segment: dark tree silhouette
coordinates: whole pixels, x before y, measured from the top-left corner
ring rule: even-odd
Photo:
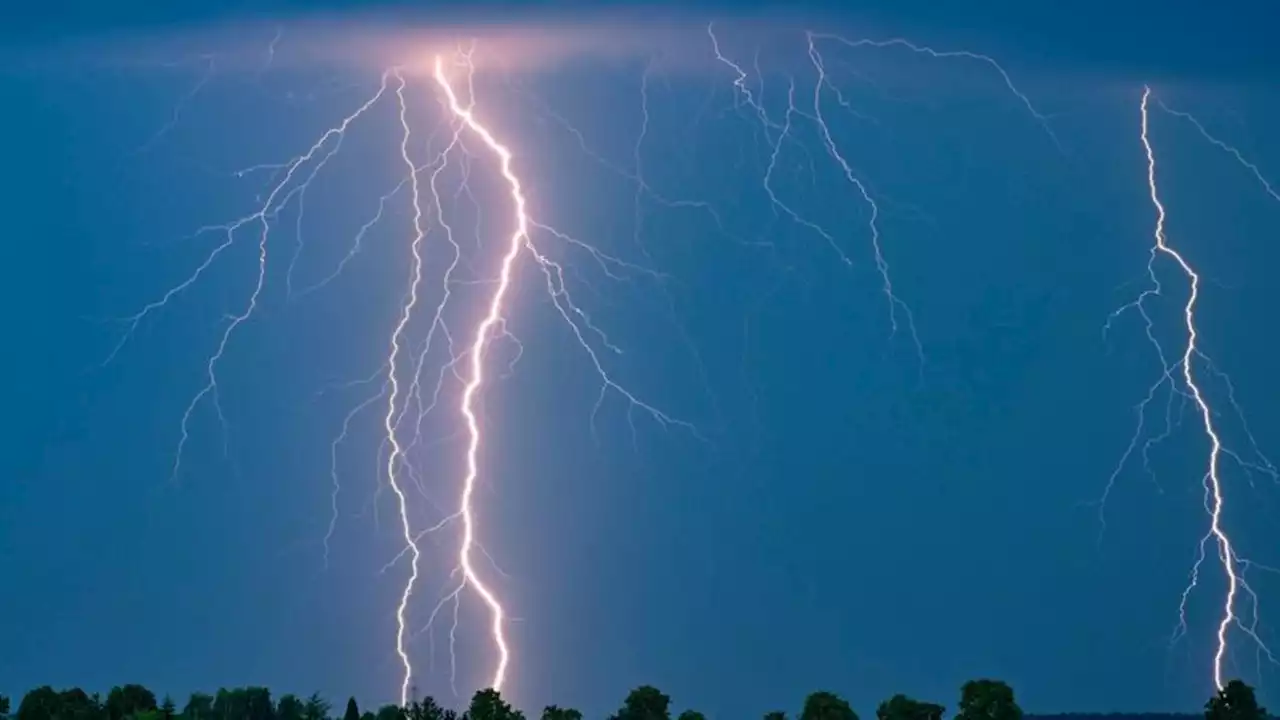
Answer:
[[[221,688],[215,693],[212,709],[212,717],[216,720],[227,720],[243,718],[247,717],[247,704],[243,689],[231,689]]]
[[[270,689],[263,687],[250,687],[244,689],[246,710],[243,720],[274,720],[275,709],[271,697]]]
[[[498,691],[488,688],[476,692],[464,717],[470,720],[524,720],[523,714],[504,701]]]
[[[1012,688],[1002,681],[987,679],[967,681],[962,687],[960,705],[955,720],[1022,720],[1023,712],[1016,702]]]
[[[541,716],[541,720],[582,720],[582,713],[576,709],[568,708],[562,708],[555,705],[551,705],[544,708]]]
[[[822,691],[810,694],[806,699],[801,713],[800,720],[858,720],[858,716],[844,699],[833,693]]]
[[[361,712],[354,698],[347,700],[344,713],[331,718],[331,705],[317,693],[304,700],[294,694],[284,694],[273,704],[271,691],[265,687],[220,688],[213,694],[192,692],[180,714],[169,695],[157,706],[154,693],[141,685],[129,684],[113,687],[104,698],[77,687],[58,689],[46,685],[29,690],[14,707],[11,699],[0,694],[0,720],[525,720],[524,715],[491,689],[478,691],[463,714],[444,707],[428,696],[403,706],[385,705],[376,712]],[[1009,685],[989,678],[965,682],[955,720],[1273,720],[1259,704],[1253,688],[1240,680],[1232,680],[1205,703],[1203,714],[1152,713],[1070,714],[1024,716]],[[672,720],[671,699],[654,686],[644,685],[630,691],[621,706],[608,720]],[[943,720],[944,706],[896,694],[878,705],[875,720]],[[858,720],[858,716],[844,699],[832,692],[815,692],[807,697],[796,720]],[[584,720],[581,711],[551,704],[543,709],[538,720]],[[707,720],[701,712],[687,708],[674,720]],[[788,720],[788,714],[782,711],[764,712],[761,720]]]
[[[622,707],[618,712],[611,716],[610,720],[670,720],[670,698],[653,686],[644,685],[636,688],[629,693]]]
[[[110,720],[121,720],[148,711],[157,710],[157,703],[155,694],[143,686],[135,684],[114,687],[109,691],[105,705],[106,712]]]
[[[403,708],[397,705],[391,704],[381,706],[375,714],[376,720],[404,720],[405,716],[405,712]]]
[[[46,685],[29,690],[23,697],[16,712],[16,720],[52,720],[60,709],[60,699],[58,693],[51,687]]]
[[[102,705],[97,696],[90,696],[78,687],[62,691],[58,696],[59,705],[55,717],[59,720],[103,720],[104,713]]]
[[[330,704],[317,693],[313,693],[308,699],[304,705],[303,716],[304,720],[327,720],[329,712],[331,708]]]
[[[942,705],[918,701],[901,694],[896,694],[879,705],[876,714],[878,720],[941,720],[945,709]]]
[[[346,706],[345,711],[343,716],[343,720],[360,720],[361,716],[356,699],[353,697],[349,697]]]
[[[1239,680],[1231,680],[1205,704],[1204,720],[1264,720],[1267,716],[1266,710],[1259,705],[1253,688]]]
[[[406,709],[405,714],[408,720],[444,720],[446,711],[432,697],[428,696],[420,700],[413,700]]]
[[[295,695],[291,694],[285,694],[280,697],[276,705],[275,716],[276,720],[304,720],[304,716],[305,706],[302,700]]]
[[[183,720],[214,720],[215,717],[213,707],[214,701],[214,697],[205,693],[196,692],[191,694],[182,712]]]

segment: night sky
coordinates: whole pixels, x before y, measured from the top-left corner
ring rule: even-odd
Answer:
[[[533,240],[564,267],[567,291],[600,333],[586,333],[611,378],[641,401],[690,426],[662,425],[616,390],[600,396],[602,379],[547,295],[544,277],[525,255],[518,265],[504,329],[486,359],[476,565],[505,602],[513,660],[505,694],[528,711],[555,702],[601,717],[644,682],[713,717],[750,717],[832,689],[866,715],[895,691],[953,705],[966,678],[1005,678],[1030,712],[1196,710],[1212,690],[1211,661],[1224,581],[1212,553],[1186,606],[1186,632],[1175,642],[1180,598],[1206,526],[1200,481],[1209,448],[1191,407],[1157,387],[1138,446],[1175,424],[1144,470],[1137,450],[1114,480],[1101,522],[1098,501],[1134,433],[1136,409],[1161,371],[1138,314],[1110,315],[1143,292],[1154,221],[1138,124],[1143,82],[1279,184],[1280,56],[1259,3],[1201,14],[1142,3],[1073,3],[1070,14],[1038,15],[1013,4],[880,3],[849,16],[835,4],[792,9],[772,28],[765,7],[724,3],[647,14],[680,18],[665,47],[475,78],[476,112],[512,149],[535,219],[661,277],[610,264],[545,232]],[[395,194],[340,275],[321,287],[405,172],[393,92],[356,122],[306,193],[273,218],[266,280],[256,313],[233,333],[217,377],[224,432],[210,397],[196,407],[176,478],[180,423],[228,322],[254,290],[257,238],[248,226],[197,282],[143,322],[116,354],[130,316],[188,277],[223,237],[192,232],[255,212],[280,176],[250,166],[290,161],[379,90],[380,69],[344,56],[317,63],[297,6],[230,4],[187,14],[143,2],[42,5],[0,15],[4,348],[0,458],[0,692],[20,696],[28,687],[143,683],[163,694],[248,684],[383,704],[399,697],[394,611],[406,574],[395,501],[382,476],[385,399],[351,418],[346,439],[331,453],[348,413],[380,391],[388,344],[409,281],[409,192]],[[1225,462],[1226,522],[1244,558],[1275,565],[1280,496],[1259,452],[1280,451],[1280,383],[1274,378],[1272,308],[1280,306],[1280,204],[1235,157],[1153,103],[1150,127],[1170,240],[1202,274],[1199,371],[1225,441],[1254,471]],[[763,184],[772,140],[712,52],[706,21],[774,122],[782,123],[792,80],[798,109],[812,116],[815,76],[802,28],[876,40],[903,35],[936,48],[992,54],[1047,122],[1039,121],[984,61],[820,43],[830,82],[821,102],[834,141],[878,204],[882,248],[900,307],[886,300],[870,243],[867,206],[827,152],[813,119],[797,113],[771,179],[774,192],[831,241],[771,205]],[[464,133],[470,193],[460,192],[461,153],[439,177],[443,206],[463,255],[444,320],[459,353],[481,314],[514,216],[493,155]],[[450,577],[458,524],[423,538],[422,576],[409,617],[417,688],[455,706],[485,682],[495,660],[481,603],[467,590],[460,605],[454,698],[447,651],[451,604],[430,633],[418,634]],[[412,454],[411,521],[421,530],[451,512],[464,467],[457,380],[448,380]],[[444,148],[450,134],[431,77],[415,75],[406,87],[417,163]],[[1150,305],[1154,336],[1172,356],[1181,353],[1186,279],[1158,260],[1165,295]],[[426,279],[409,346],[425,340],[451,252],[438,223],[425,239]],[[1275,705],[1276,668],[1236,629],[1227,663]],[[1260,599],[1259,636],[1274,640],[1280,578],[1255,565],[1247,576]],[[453,25],[509,18],[502,6],[436,10]],[[408,4],[381,6],[405,30],[429,25],[433,15]],[[422,381],[433,386],[448,344],[437,336]],[[597,47],[621,31],[599,4]],[[342,483],[326,561],[334,466]],[[356,3],[307,5],[341,21]],[[583,18],[581,11],[547,3],[547,19]],[[535,25],[543,11],[530,4],[511,16]],[[352,38],[374,40],[363,20],[349,19]]]

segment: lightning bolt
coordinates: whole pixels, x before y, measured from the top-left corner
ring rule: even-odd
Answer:
[[[269,240],[281,213],[294,204],[297,238],[283,275],[289,299],[299,299],[326,286],[344,272],[391,200],[407,190],[412,212],[407,285],[377,371],[360,381],[377,389],[347,413],[330,447],[330,521],[323,540],[325,566],[338,515],[338,452],[358,414],[370,407],[381,407],[377,476],[394,494],[403,548],[382,570],[408,558],[410,567],[396,605],[395,655],[401,667],[400,701],[408,703],[415,676],[409,625],[422,575],[423,537],[457,522],[462,528],[455,566],[421,633],[451,606],[449,637],[450,683],[455,684],[458,613],[466,591],[473,591],[487,612],[489,642],[497,653],[486,683],[495,690],[506,686],[512,662],[508,611],[479,554],[502,575],[482,542],[475,493],[489,446],[481,417],[481,400],[495,382],[489,361],[495,342],[510,340],[523,352],[506,319],[517,296],[515,279],[523,261],[541,273],[550,302],[595,371],[600,387],[590,422],[610,395],[624,399],[634,438],[634,413],[645,415],[661,428],[678,427],[701,439],[696,427],[645,402],[609,374],[609,357],[623,351],[573,300],[560,257],[544,249],[549,245],[588,254],[610,280],[641,274],[662,282],[664,273],[610,255],[543,221],[530,206],[528,184],[518,171],[517,151],[478,114],[471,52],[459,51],[453,61],[434,55],[429,76],[452,134],[447,146],[426,163],[414,162],[416,139],[407,96],[410,87],[404,67],[385,70],[376,93],[292,160],[253,166],[237,175],[269,169],[268,187],[253,212],[232,222],[198,229],[196,236],[220,232],[222,239],[188,277],[123,321],[126,330],[106,360],[114,360],[143,322],[188,290],[250,229],[255,230],[257,260],[253,288],[229,317],[204,368],[204,381],[183,412],[171,477],[179,477],[194,411],[208,399],[227,433],[227,422],[219,402],[218,369],[237,330],[257,312],[267,277]],[[1141,103],[1141,139],[1146,153],[1150,198],[1157,217],[1147,270],[1152,286],[1109,318],[1134,309],[1144,320],[1147,339],[1156,349],[1162,371],[1138,408],[1138,427],[1104,491],[1103,500],[1132,455],[1140,454],[1147,471],[1149,449],[1174,432],[1184,403],[1195,407],[1210,447],[1203,483],[1208,524],[1180,604],[1180,632],[1185,632],[1187,601],[1198,584],[1210,544],[1215,546],[1227,583],[1214,658],[1214,683],[1220,687],[1232,627],[1250,636],[1268,657],[1272,656],[1257,634],[1257,596],[1246,580],[1250,569],[1271,570],[1241,556],[1226,528],[1221,466],[1224,457],[1249,470],[1280,476],[1244,428],[1256,459],[1247,459],[1224,444],[1202,382],[1205,371],[1226,382],[1228,403],[1238,411],[1233,385],[1201,349],[1197,313],[1202,277],[1166,239],[1166,210],[1157,187],[1156,156],[1148,134],[1149,104],[1191,123],[1207,141],[1237,159],[1278,202],[1280,195],[1238,150],[1214,137],[1191,115],[1165,106],[1145,87]],[[992,57],[969,51],[942,51],[901,39],[853,40],[809,31],[799,41],[812,70],[809,81],[788,76],[785,112],[768,113],[758,56],[754,68],[760,84],[753,88],[747,68],[724,52],[712,24],[706,29],[716,61],[733,72],[734,108],[764,136],[769,162],[758,179],[772,211],[825,241],[841,265],[854,265],[841,244],[848,233],[827,228],[802,215],[774,182],[785,149],[796,148],[806,156],[812,174],[815,155],[838,168],[847,192],[866,212],[857,233],[868,237],[893,332],[906,329],[923,367],[925,358],[912,311],[897,293],[890,271],[877,196],[833,131],[830,118],[844,110],[865,121],[832,78],[824,51],[833,57],[838,48],[904,49],[931,57],[986,63],[1061,151],[1049,122]],[[376,214],[360,227],[346,256],[319,282],[294,290],[294,272],[302,246],[302,220],[308,186],[340,150],[348,128],[385,96],[392,94],[397,102],[402,180],[379,199]],[[460,174],[455,201],[464,193],[479,215],[482,207],[468,184],[473,167],[495,166],[505,188],[501,246],[485,248],[477,216],[475,247],[497,259],[496,278],[461,277],[470,266],[446,213],[439,181],[456,157]],[[423,423],[439,406],[450,378],[460,385],[454,421],[461,419],[464,462],[456,498],[438,521],[416,522],[410,509],[413,489],[429,500],[430,479],[414,465],[413,454],[425,448]],[[664,197],[644,177],[640,151],[649,129],[650,62],[641,79],[642,131],[633,149],[634,169],[622,168],[589,149],[582,133],[546,108],[547,115],[574,136],[584,153],[634,185],[635,240],[648,259],[641,237],[642,201],[707,213],[724,236],[732,237],[709,202]],[[1176,265],[1189,285],[1189,296],[1183,308],[1186,343],[1176,355],[1164,352],[1147,305],[1164,296],[1155,266],[1166,259]],[[457,287],[484,286],[483,316],[460,332],[445,317]],[[441,267],[441,298],[432,310],[427,299],[428,244],[438,227],[449,247]],[[1162,432],[1143,441],[1146,408],[1163,388],[1170,390]],[[795,130],[808,123],[822,149],[811,153]],[[438,344],[447,345],[447,359],[427,369]],[[181,104],[162,133],[179,118]],[[426,337],[414,334],[419,319]],[[1240,609],[1252,599],[1252,614]],[[267,51],[273,56],[280,33]]]
[[[638,408],[661,426],[679,426],[698,436],[695,426],[669,415],[645,402],[611,377],[588,338],[595,335],[608,350],[619,351],[581,309],[574,304],[565,283],[563,267],[537,248],[532,233],[535,229],[571,247],[586,250],[609,274],[609,268],[643,269],[620,260],[531,216],[524,186],[515,169],[514,154],[474,112],[473,69],[469,53],[460,54],[470,92],[468,104],[464,105],[446,70],[444,56],[435,56],[432,77],[445,99],[448,110],[498,163],[500,175],[508,188],[514,227],[502,250],[496,282],[486,304],[486,313],[473,329],[471,344],[461,356],[452,354],[446,369],[466,359],[465,381],[457,409],[466,424],[465,471],[456,512],[444,521],[459,517],[463,527],[455,572],[461,575],[460,583],[443,596],[432,612],[424,629],[428,629],[446,603],[453,603],[453,625],[450,630],[451,683],[457,663],[453,652],[460,594],[465,588],[473,589],[490,612],[490,639],[498,654],[488,685],[500,690],[506,679],[512,654],[505,633],[506,610],[496,593],[484,580],[475,565],[473,551],[487,555],[477,538],[474,493],[479,476],[483,433],[475,402],[486,384],[485,357],[495,336],[508,335],[504,312],[518,260],[526,252],[543,273],[549,298],[592,364],[602,384],[592,418],[610,391],[620,394],[631,408]],[[448,298],[447,291],[436,314],[436,323]],[[434,400],[423,408],[423,415],[436,405]]]
[[[481,432],[474,406],[474,398],[484,382],[484,356],[493,330],[502,320],[503,304],[511,284],[512,268],[528,238],[529,221],[526,209],[527,204],[520,181],[512,168],[512,153],[475,116],[471,109],[463,107],[445,72],[443,58],[438,55],[434,61],[434,79],[446,97],[449,109],[499,159],[502,176],[509,185],[517,225],[509,240],[501,261],[498,283],[489,301],[487,312],[476,328],[469,354],[469,376],[462,395],[459,411],[465,418],[469,436],[466,455],[466,470],[458,511],[463,521],[463,537],[458,557],[465,584],[476,591],[490,610],[492,640],[498,651],[498,659],[489,686],[499,691],[505,680],[510,654],[504,631],[504,609],[500,601],[475,570],[472,560],[472,550],[475,543],[475,517],[472,505],[472,498],[479,469],[478,455],[481,443]]]
[[[382,402],[381,441],[378,453],[378,492],[389,486],[395,500],[403,549],[382,568],[384,572],[406,557],[410,566],[396,605],[395,655],[401,666],[400,700],[408,703],[415,676],[409,623],[422,570],[422,538],[458,520],[463,529],[451,588],[444,593],[423,630],[429,630],[442,609],[452,602],[453,624],[449,631],[450,684],[456,683],[456,632],[463,591],[474,591],[490,612],[492,641],[498,653],[488,685],[499,690],[507,679],[511,653],[505,633],[508,613],[479,567],[477,553],[505,577],[479,540],[474,495],[480,476],[483,433],[477,402],[487,387],[486,358],[495,339],[508,338],[523,350],[506,325],[505,313],[519,259],[527,255],[541,272],[553,306],[589,360],[601,384],[591,423],[611,392],[625,399],[634,434],[633,410],[640,410],[662,427],[680,426],[700,438],[697,428],[646,403],[611,376],[596,346],[617,354],[622,352],[572,299],[562,265],[537,247],[534,232],[570,250],[586,252],[610,279],[637,272],[661,280],[662,274],[620,259],[531,216],[512,150],[475,114],[472,54],[459,51],[467,92],[466,105],[446,70],[445,56],[435,57],[432,78],[453,132],[449,144],[430,161],[418,165],[414,160],[415,134],[407,97],[409,86],[403,67],[384,70],[378,90],[341,122],[325,131],[305,152],[285,162],[261,163],[234,173],[238,178],[262,171],[271,175],[254,212],[228,223],[200,228],[191,237],[220,232],[222,239],[186,278],[132,315],[120,319],[125,329],[103,364],[114,361],[143,323],[198,283],[252,226],[256,231],[257,260],[253,286],[237,313],[232,314],[205,366],[205,381],[184,409],[171,477],[180,477],[194,413],[203,402],[211,399],[226,436],[227,421],[218,402],[218,369],[237,330],[257,312],[267,280],[273,232],[283,211],[296,207],[294,248],[283,269],[288,299],[299,299],[333,283],[359,254],[369,231],[384,219],[389,202],[404,191],[412,209],[407,286],[378,371],[340,387],[372,386],[376,389],[347,412],[329,449],[331,515],[322,542],[326,569],[339,514],[338,453],[359,414]],[[338,152],[349,128],[387,95],[394,95],[399,114],[399,157],[405,174],[398,184],[380,197],[375,214],[358,229],[348,250],[333,270],[315,283],[300,287],[293,280],[303,245],[302,221],[307,190]],[[443,316],[457,285],[486,285],[486,280],[462,280],[455,274],[466,262],[445,211],[440,179],[456,150],[461,152],[461,178],[455,200],[464,193],[478,211],[482,208],[469,186],[472,160],[495,161],[509,191],[514,229],[504,244],[497,276],[482,319],[467,332],[471,340],[462,347]],[[426,446],[421,425],[440,403],[444,382],[451,376],[463,382],[457,413],[466,428],[465,470],[455,509],[433,524],[417,528],[411,509],[411,487],[431,499],[409,453]],[[452,252],[443,274],[442,299],[432,312],[424,312],[423,285],[428,267],[426,244],[434,226],[439,226]],[[667,206],[701,208],[720,220],[706,203],[665,199],[639,177],[625,172],[647,197]],[[429,356],[440,338],[449,346],[433,384],[425,380]],[[415,347],[411,335],[419,315],[432,317],[425,338]],[[467,149],[463,136],[479,142],[477,148]],[[484,250],[477,217],[476,246]]]
[[[1233,386],[1201,348],[1197,310],[1203,278],[1183,254],[1170,245],[1167,236],[1167,210],[1159,192],[1156,154],[1150,136],[1150,107],[1154,98],[1150,86],[1144,86],[1140,103],[1140,140],[1145,153],[1148,194],[1156,216],[1146,270],[1151,285],[1134,300],[1112,313],[1106,326],[1129,309],[1138,313],[1143,321],[1146,338],[1156,351],[1162,372],[1137,407],[1137,427],[1105,487],[1100,506],[1100,520],[1108,497],[1116,479],[1137,448],[1143,432],[1146,409],[1161,388],[1167,385],[1170,391],[1163,432],[1146,440],[1142,447],[1143,466],[1149,473],[1148,450],[1173,432],[1177,412],[1173,408],[1174,396],[1193,404],[1210,448],[1202,478],[1204,491],[1203,502],[1209,527],[1199,543],[1187,586],[1180,596],[1178,625],[1174,632],[1174,642],[1186,633],[1186,611],[1189,598],[1199,582],[1210,544],[1216,545],[1217,557],[1227,585],[1216,630],[1216,645],[1212,663],[1212,678],[1215,688],[1224,688],[1224,666],[1229,648],[1229,631],[1235,627],[1257,643],[1260,653],[1275,661],[1273,654],[1257,634],[1258,600],[1244,573],[1257,564],[1241,556],[1225,524],[1226,499],[1222,477],[1223,458],[1231,458],[1247,471],[1260,470],[1276,477],[1275,467],[1259,452],[1246,425],[1244,430],[1258,461],[1248,461],[1225,445],[1215,420],[1216,414],[1201,383],[1200,368],[1223,378],[1228,389],[1228,401],[1239,414]],[[1158,341],[1148,304],[1163,296],[1163,287],[1157,275],[1157,260],[1169,259],[1187,281],[1188,295],[1182,310],[1185,343],[1179,355],[1170,355]],[[1256,168],[1231,147],[1211,136],[1191,115],[1166,108],[1162,109],[1192,122],[1206,139],[1231,154],[1250,170],[1272,196],[1276,195]],[[1248,622],[1237,613],[1241,593],[1251,599],[1252,617]]]
[[[410,244],[412,258],[409,290],[398,321],[392,333],[387,361],[389,389],[384,425],[391,450],[388,454],[385,469],[389,484],[397,499],[404,540],[411,556],[411,572],[405,583],[396,612],[397,624],[396,649],[404,668],[401,692],[401,704],[406,705],[409,700],[413,669],[406,647],[406,613],[418,577],[421,554],[409,517],[408,500],[397,473],[404,454],[397,432],[398,418],[397,407],[400,391],[397,366],[404,334],[417,304],[423,266],[422,242],[425,235],[417,171],[408,151],[412,135],[407,115],[408,111],[404,93],[406,83],[398,71],[392,71],[397,81],[396,93],[399,105],[399,119],[403,130],[400,148],[400,154],[409,174],[412,200],[414,234]]]

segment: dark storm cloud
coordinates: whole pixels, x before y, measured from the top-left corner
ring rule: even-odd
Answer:
[[[1131,79],[1152,79],[1264,81],[1280,78],[1280,44],[1272,41],[1277,11],[1261,0],[1212,4],[1178,0],[1076,0],[1072,2],[920,0],[785,3],[745,2],[620,2],[616,0],[523,0],[514,3],[490,0],[453,4],[402,0],[359,2],[348,0],[274,0],[267,2],[156,3],[150,0],[124,0],[107,4],[93,0],[72,0],[68,3],[30,3],[19,10],[8,10],[0,28],[0,40],[9,44],[115,31],[151,31],[233,20],[273,20],[354,14],[395,19],[401,23],[490,23],[506,26],[535,19],[541,22],[581,14],[585,8],[603,15],[655,5],[686,17],[765,17],[780,11],[792,18],[819,17],[858,29],[858,35],[907,35],[950,46],[961,43],[1000,56],[1018,58],[1020,64]]]

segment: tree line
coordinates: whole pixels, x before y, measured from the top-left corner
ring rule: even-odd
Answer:
[[[316,693],[305,699],[288,693],[274,700],[268,687],[223,688],[212,694],[193,692],[180,710],[168,695],[158,701],[156,695],[144,686],[134,684],[114,687],[105,697],[76,688],[57,690],[45,685],[26,692],[14,711],[9,698],[0,694],[0,720],[527,720],[523,712],[510,706],[495,689],[479,690],[462,712],[441,706],[429,696],[403,706],[390,704],[373,711],[361,711],[354,697],[347,700],[342,715],[334,715],[332,704]],[[954,720],[1024,720],[1012,687],[1002,681],[985,679],[964,683]],[[1204,706],[1204,720],[1271,720],[1256,698],[1253,688],[1239,680],[1233,680],[1211,697]],[[620,708],[607,720],[673,720],[670,696],[647,684],[630,692]],[[876,711],[876,720],[944,720],[945,706],[897,694],[881,703]],[[806,698],[796,720],[860,720],[849,704],[840,696],[826,691],[812,693]],[[544,708],[538,720],[582,720],[583,714],[575,709],[553,705]],[[707,720],[702,713],[688,708],[677,715],[675,720]],[[764,713],[761,720],[789,720],[787,711],[777,710]]]

